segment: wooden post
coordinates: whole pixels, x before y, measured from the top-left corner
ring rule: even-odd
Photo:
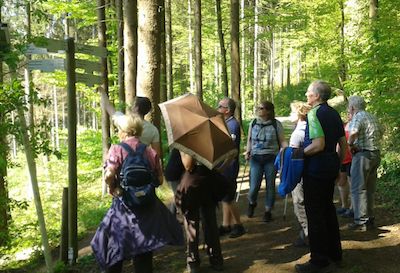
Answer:
[[[68,262],[68,187],[64,187],[63,189],[62,200],[62,206],[61,233],[60,252],[59,256],[61,261],[65,264]]]
[[[38,183],[37,176],[37,171],[32,148],[30,144],[24,112],[23,107],[18,107],[18,115],[20,120],[20,124],[25,152],[29,170],[31,180],[34,199],[36,210],[38,217],[38,221],[41,234],[41,238],[45,260],[48,272],[52,273],[52,261],[48,239],[45,223],[44,215],[41,201]]]
[[[75,46],[73,38],[67,38],[66,61],[67,86],[68,108],[68,178],[69,182],[68,201],[68,259],[70,264],[75,264],[77,256],[77,167],[76,144],[77,110],[76,95],[75,52]]]

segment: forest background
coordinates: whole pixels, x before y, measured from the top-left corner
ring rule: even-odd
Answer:
[[[301,0],[189,0],[185,1],[161,0],[62,0],[0,0],[0,64],[0,268],[19,267],[40,260],[42,244],[26,161],[21,117],[27,120],[29,142],[33,149],[50,246],[57,246],[60,240],[62,191],[68,184],[67,163],[68,116],[67,81],[65,71],[43,73],[26,69],[30,60],[64,58],[65,53],[27,54],[29,45],[40,37],[62,40],[71,36],[76,43],[106,47],[108,51],[106,59],[77,54],[79,58],[100,62],[102,82],[101,86],[76,85],[77,118],[78,210],[78,234],[80,238],[97,226],[110,201],[110,197],[102,197],[101,174],[102,159],[112,140],[114,129],[101,107],[101,98],[96,88],[104,88],[118,109],[128,109],[135,95],[147,95],[155,106],[161,102],[188,92],[195,93],[213,107],[223,96],[232,96],[240,105],[237,115],[246,127],[257,103],[263,100],[273,100],[278,115],[289,115],[292,100],[303,100],[306,87],[312,80],[323,79],[331,84],[336,96],[362,95],[368,103],[367,109],[378,117],[385,130],[383,141],[383,157],[379,173],[378,196],[388,209],[398,213],[400,205],[399,135],[400,83],[400,0],[394,0]],[[148,117],[161,129],[166,155],[165,133],[157,106]],[[343,103],[338,108],[345,120],[346,109]],[[157,193],[162,197],[165,193],[161,190]]]

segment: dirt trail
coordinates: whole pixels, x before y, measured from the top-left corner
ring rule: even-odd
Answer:
[[[275,207],[273,211],[273,221],[269,223],[262,222],[262,206],[257,207],[254,218],[248,219],[245,215],[247,207],[246,193],[248,184],[246,180],[238,203],[242,216],[242,220],[247,232],[244,236],[234,239],[223,237],[221,241],[223,252],[225,268],[224,272],[231,273],[237,273],[241,272],[252,273],[264,272],[273,273],[279,273],[294,272],[294,264],[305,262],[309,259],[309,252],[307,248],[297,248],[292,246],[298,233],[291,198],[288,199],[288,203],[286,219],[283,219],[284,199],[277,197]],[[343,268],[336,269],[338,273],[400,273],[398,262],[400,258],[400,223],[395,223],[387,211],[377,206],[376,221],[377,228],[371,231],[360,233],[349,231],[341,231],[342,242],[344,257]],[[167,247],[155,253],[155,272],[172,273],[181,273],[186,272],[185,261],[185,247]],[[205,251],[201,251],[202,258],[201,273],[214,272],[208,268],[208,261]],[[85,242],[81,249],[80,255],[86,255],[90,253],[90,249]],[[124,272],[133,272],[131,263],[125,263]],[[339,217],[341,227],[345,226],[350,220]],[[84,272],[100,272],[94,266]],[[259,197],[260,203],[264,195],[262,190]]]

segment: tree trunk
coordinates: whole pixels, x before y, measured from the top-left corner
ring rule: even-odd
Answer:
[[[245,42],[245,26],[244,22],[245,14],[245,0],[241,0],[241,13],[240,17],[242,22],[241,33],[242,33],[241,42],[241,84],[241,96],[242,98],[241,103],[241,107],[242,113],[246,108],[245,100],[246,96],[246,83],[247,79],[246,74],[246,60],[245,55],[246,57]],[[241,115],[243,117],[241,118],[246,118],[244,114],[245,112]]]
[[[99,46],[106,48],[107,44],[106,37],[106,26],[105,21],[106,23],[105,6],[105,0],[97,0],[98,24],[98,42]],[[101,102],[102,106],[101,108],[102,110],[102,141],[103,159],[106,160],[107,153],[110,147],[110,118],[106,110],[104,105],[105,103],[102,98]],[[102,68],[101,75],[103,79],[103,84],[98,88],[102,88],[107,95],[108,93],[108,74],[107,61],[107,57],[101,57],[101,66]]]
[[[167,100],[167,92],[166,71],[167,62],[166,57],[166,18],[165,5],[164,0],[158,0],[159,12],[158,21],[159,19],[160,33],[161,38],[160,41],[160,46],[161,50],[160,63],[160,101],[163,102]]]
[[[59,126],[58,117],[58,113],[57,88],[56,86],[53,86],[53,97],[54,123],[54,145],[55,149],[59,150],[60,149],[59,142]]]
[[[137,44],[138,40],[137,33],[138,18],[137,11],[137,0],[123,0],[124,29],[123,27],[124,37],[123,41],[124,45],[124,55],[125,87],[125,101],[127,106],[126,110],[131,113],[131,106],[133,105],[136,94],[137,68]]]
[[[253,97],[254,105],[254,113],[256,107],[259,102],[259,74],[258,70],[259,60],[259,46],[258,35],[259,31],[258,18],[258,0],[255,0],[254,7],[254,59],[254,64],[253,69],[254,69],[253,73],[254,83]]]
[[[118,25],[117,31],[118,49],[118,91],[119,103],[121,107],[120,110],[125,113],[125,91],[124,68],[124,27],[123,8],[122,1],[124,0],[115,0],[116,9],[116,13]]]
[[[5,244],[7,240],[9,233],[9,227],[8,223],[9,217],[9,202],[7,182],[6,178],[7,176],[7,152],[8,147],[6,131],[5,133],[2,129],[0,132],[0,246]],[[0,54],[0,85],[3,86],[3,60]],[[5,114],[0,111],[0,124],[3,124],[5,120]],[[1,20],[1,12],[2,2],[0,2],[0,22]]]
[[[202,54],[201,33],[201,0],[195,0],[194,15],[195,13],[195,24],[194,31],[195,35],[194,39],[195,47],[195,75],[196,93],[198,97],[202,100],[203,99],[202,80]]]
[[[274,100],[275,82],[275,38],[272,26],[270,29],[271,34],[270,41],[270,83],[271,101],[273,102]]]
[[[340,45],[339,74],[339,78],[340,88],[343,92],[344,90],[344,85],[347,78],[346,58],[345,57],[345,34],[344,29],[345,23],[344,2],[344,0],[340,0],[339,2],[341,13],[340,34]]]
[[[138,7],[138,66],[137,89],[138,95],[148,97],[152,103],[153,107],[151,113],[150,119],[157,128],[159,128],[160,122],[160,113],[157,106],[160,101],[160,69],[161,55],[160,51],[161,37],[161,29],[159,16],[161,16],[161,13],[158,9],[158,0],[138,0]]]
[[[171,5],[171,0],[166,0],[165,3],[165,22],[166,44],[166,71],[167,93],[167,99],[171,99],[174,97],[173,90],[173,78],[172,76],[173,72],[172,39],[172,26]]]
[[[240,103],[241,99],[240,88],[240,62],[239,39],[239,0],[231,0],[231,95],[237,104],[235,115],[241,126],[242,124],[242,119]]]
[[[227,73],[226,54],[226,50],[224,41],[224,37],[222,27],[221,5],[221,0],[215,0],[216,4],[217,22],[217,30],[219,39],[221,55],[221,60],[222,72],[221,70],[222,76],[222,90],[225,97],[229,97],[228,90],[228,80]]]
[[[194,83],[193,61],[193,49],[192,26],[192,0],[188,0],[188,30],[189,54],[189,70],[190,76],[189,74],[190,84],[190,92],[193,93],[194,93]]]

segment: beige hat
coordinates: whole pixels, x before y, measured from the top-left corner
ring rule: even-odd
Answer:
[[[119,130],[128,134],[128,136],[141,136],[143,129],[143,123],[140,117],[134,114],[132,114],[126,115],[120,112],[116,112],[113,116],[113,121],[115,125]]]

